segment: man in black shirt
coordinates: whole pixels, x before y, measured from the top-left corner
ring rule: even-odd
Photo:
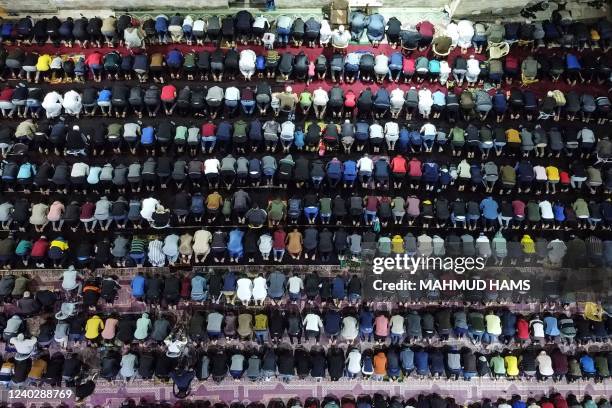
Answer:
[[[372,88],[368,87],[362,91],[357,100],[358,118],[371,118],[372,114],[373,100],[373,94],[371,89]]]
[[[210,369],[210,373],[214,381],[220,382],[224,379],[227,374],[229,365],[229,359],[224,349],[220,347],[212,350],[209,349]]]

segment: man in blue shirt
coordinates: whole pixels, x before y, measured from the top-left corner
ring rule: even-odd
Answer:
[[[230,258],[230,262],[234,262],[238,263],[240,259],[243,255],[243,241],[244,231],[238,229],[234,229],[229,233],[228,248]]]
[[[419,350],[414,352],[414,362],[417,374],[422,378],[423,377],[428,376],[430,372],[429,367],[429,354],[424,350]]]
[[[362,341],[366,341],[371,342],[372,340],[373,328],[374,316],[372,312],[365,306],[360,312],[359,317],[359,325],[360,337]]]
[[[138,272],[138,273],[132,280],[130,285],[132,293],[132,296],[138,300],[142,300],[145,294],[145,278],[142,272]]]
[[[492,229],[497,225],[498,221],[498,213],[499,207],[497,202],[493,198],[489,196],[482,200],[480,204],[480,208],[482,212],[484,219],[485,227],[485,231]]]

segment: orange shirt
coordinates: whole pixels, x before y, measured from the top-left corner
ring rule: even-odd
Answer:
[[[378,352],[374,357],[373,359],[374,373],[380,375],[386,375],[387,373],[387,358],[385,353],[383,352]]]

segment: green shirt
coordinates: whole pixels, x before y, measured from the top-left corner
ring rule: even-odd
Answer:
[[[320,204],[320,212],[323,214],[331,214],[332,212],[331,204],[332,202],[331,198],[327,197],[324,197],[319,200]]]
[[[527,219],[531,222],[538,222],[541,220],[539,204],[534,201],[529,201],[527,204]]]
[[[188,68],[192,68],[196,66],[196,57],[195,53],[191,52],[184,55],[184,67]]]
[[[121,136],[123,127],[122,124],[118,123],[112,123],[108,125],[107,131],[109,136]]]
[[[502,357],[498,355],[491,358],[490,362],[490,366],[495,374],[505,374],[505,365],[503,357]]]
[[[187,127],[183,126],[178,126],[176,129],[175,138],[173,139],[182,141],[186,140],[187,136]]]
[[[471,326],[472,331],[480,331],[485,332],[484,318],[483,314],[478,312],[471,312],[468,316],[469,325]]]
[[[589,217],[589,212],[588,205],[584,199],[580,198],[573,203],[572,208],[573,208],[575,212],[577,217],[581,218],[585,218]]]
[[[133,238],[131,243],[130,250],[131,253],[144,253],[147,242],[143,239],[135,237],[136,238]]]
[[[312,96],[310,92],[306,91],[305,91],[300,94],[299,102],[300,100],[300,105],[304,107],[307,107],[312,105]]]
[[[246,137],[247,133],[247,128],[248,126],[246,122],[242,120],[239,120],[233,123],[233,133],[234,137]]]
[[[268,209],[268,215],[270,219],[278,221],[282,219],[284,215],[286,206],[284,202],[282,200],[276,199],[278,200],[274,200],[269,204]]]

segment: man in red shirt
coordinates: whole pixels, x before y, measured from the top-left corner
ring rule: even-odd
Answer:
[[[408,162],[408,173],[410,181],[410,186],[413,190],[419,187],[419,186],[422,175],[422,164],[420,160],[414,157]]]
[[[210,121],[205,123],[201,127],[202,149],[202,153],[212,153],[216,143],[216,125]]]
[[[166,85],[161,88],[161,94],[160,98],[164,107],[166,115],[171,116],[176,106],[176,99],[177,95],[176,86],[169,84]]]
[[[434,33],[435,33],[435,29],[432,23],[428,21],[422,21],[415,26],[421,36],[419,43],[419,50],[423,50],[429,47],[433,39]]]
[[[513,200],[512,203],[511,202],[514,214],[514,222],[512,223],[513,227],[511,228],[515,229],[519,229],[521,225],[525,218],[525,204],[523,201],[519,200]]]
[[[102,75],[102,67],[103,69],[102,61],[103,57],[101,53],[97,51],[94,51],[87,56],[84,63],[88,66],[92,73],[95,82],[101,82],[102,78],[101,73]]]
[[[401,188],[404,179],[408,170],[407,161],[402,155],[398,154],[391,160],[390,167],[392,172],[393,182],[394,188]]]
[[[44,268],[47,254],[49,247],[49,242],[47,238],[43,235],[33,244],[30,256],[38,268]]]
[[[276,229],[273,234],[273,242],[272,244],[274,260],[276,262],[281,262],[284,256],[285,252],[285,246],[287,234],[283,229]]]
[[[14,91],[14,88],[10,87],[5,87],[0,93],[0,110],[4,118],[13,116],[15,108],[14,104],[11,102]]]

